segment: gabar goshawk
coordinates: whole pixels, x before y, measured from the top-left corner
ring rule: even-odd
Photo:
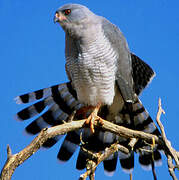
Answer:
[[[22,120],[26,120],[35,116],[39,116],[25,128],[27,132],[34,135],[38,133],[45,127],[53,126],[62,124],[67,121],[73,111],[77,111],[75,119],[83,118],[84,112],[80,114],[82,110],[86,109],[85,115],[87,116],[89,121],[95,116],[125,127],[153,134],[160,136],[160,133],[148,113],[139,100],[138,96],[153,78],[155,74],[151,68],[143,61],[138,57],[130,52],[125,38],[119,28],[103,17],[97,15],[90,11],[87,7],[77,4],[67,4],[58,9],[55,14],[54,21],[59,23],[65,32],[66,36],[65,41],[66,71],[68,76],[69,82],[60,84],[16,97],[16,102],[19,104],[32,102],[38,100],[38,101],[17,113],[17,119]],[[67,133],[58,154],[58,159],[62,161],[68,161],[80,145],[80,135],[81,133],[84,148],[93,152],[104,151],[105,148],[116,142],[128,148],[130,140],[105,131],[101,129],[95,129],[91,123],[91,128],[87,127],[79,130]],[[141,140],[139,140],[129,154],[125,154],[119,151],[112,155],[103,162],[105,171],[111,174],[115,171],[118,157],[119,156],[121,167],[130,173],[134,166],[134,152],[139,152],[139,163],[144,167],[151,167],[152,163],[157,164],[161,163],[160,147],[156,146],[152,152],[146,150],[150,149],[150,145]],[[80,147],[76,165],[76,169],[84,169],[86,165],[87,155]],[[44,143],[43,147],[52,147],[63,136],[58,136],[48,140]],[[139,149],[144,149],[144,151],[139,151]]]

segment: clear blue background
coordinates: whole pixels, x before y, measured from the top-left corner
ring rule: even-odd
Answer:
[[[64,33],[60,26],[53,23],[53,17],[56,10],[59,6],[70,2],[83,4],[87,6],[94,12],[105,17],[121,28],[129,43],[131,51],[135,53],[153,67],[157,75],[150,86],[143,93],[141,99],[155,121],[157,110],[158,98],[161,97],[163,106],[166,112],[162,119],[168,138],[172,141],[172,145],[179,150],[179,135],[178,131],[179,123],[178,117],[179,111],[179,47],[179,0],[174,0],[170,1],[166,0],[144,0],[125,0],[95,1],[73,0],[69,1],[55,0],[51,1],[47,0],[0,0],[0,83],[1,84],[0,93],[0,166],[1,170],[6,159],[6,147],[9,143],[13,153],[17,153],[32,141],[33,137],[24,136],[23,129],[30,122],[17,122],[13,119],[13,115],[25,106],[16,105],[13,99],[17,95],[67,81],[64,65],[65,64],[64,51]],[[75,169],[75,161],[77,153],[73,157],[68,163],[64,164],[57,163],[56,155],[61,144],[60,143],[48,150],[41,150],[28,159],[24,164],[17,168],[13,176],[12,180],[20,180],[24,179],[29,180],[44,180],[77,179],[81,173]],[[134,173],[134,179],[152,179],[152,173],[141,169],[136,158]],[[167,179],[171,179],[168,173],[166,160],[163,156],[163,166],[156,169],[159,180]],[[117,170],[112,179],[129,179],[129,175],[123,173],[118,162]],[[97,170],[96,175],[96,179],[110,179],[105,176],[101,165]],[[179,177],[178,171],[177,176]]]

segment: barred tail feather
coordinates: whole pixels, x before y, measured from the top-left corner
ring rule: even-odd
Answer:
[[[139,163],[140,163],[142,168],[145,170],[151,170],[152,166],[151,164],[154,163],[155,166],[159,166],[162,165],[161,155],[159,151],[157,149],[152,152],[148,152],[144,151],[145,152],[140,152],[139,159]]]
[[[132,109],[130,106],[126,105],[119,114],[119,117],[117,117],[116,122],[117,124],[130,128],[148,133],[154,134],[160,137],[160,133],[149,114],[142,104],[140,100],[137,98],[136,102],[132,105]],[[143,140],[139,140],[135,146],[135,150],[140,153],[139,160],[140,164],[144,167],[150,167],[153,160],[155,165],[156,163],[157,161],[159,165],[161,161],[161,156],[158,150],[156,150],[160,147],[156,146],[152,153],[151,147],[150,145],[146,145]],[[126,170],[130,173],[134,166],[134,157],[133,155],[129,156],[122,153],[120,153],[119,156],[122,168],[126,171]],[[119,137],[118,139],[119,143],[127,147],[128,147],[128,140],[124,138]],[[141,149],[146,150],[141,152]],[[152,158],[154,154],[154,159],[152,159]]]
[[[113,176],[114,173],[116,169],[118,156],[118,153],[117,152],[113,154],[103,161],[104,173],[108,176]],[[100,131],[97,138],[100,139],[98,140],[104,144],[104,145],[103,149],[104,148],[108,147],[116,141],[116,135],[110,132],[106,132]]]
[[[60,161],[68,161],[72,156],[78,147],[78,146],[80,143],[80,132],[81,132],[79,129],[78,131],[74,131],[67,133],[67,135],[64,140],[62,145],[57,156]]]
[[[20,103],[26,103],[43,98],[42,100],[35,103],[17,113],[17,114],[15,117],[15,119],[20,120],[20,121],[29,119],[37,115],[42,112],[45,108],[54,105],[52,104],[56,104],[58,107],[58,109],[60,109],[69,115],[75,110],[79,110],[82,105],[76,99],[76,93],[72,88],[70,81],[69,83],[66,83],[39,90],[31,93],[16,97],[17,102]]]
[[[81,149],[80,149],[76,163],[76,169],[81,170],[83,170],[86,166],[86,164],[88,157],[86,153],[87,152],[85,152]]]
[[[159,136],[160,134],[160,133],[157,128],[152,119],[147,111],[143,106],[140,100],[138,99],[133,105],[133,110],[132,114],[134,118],[134,127],[135,125],[134,129],[142,131],[148,133],[154,134]]]
[[[160,133],[150,116],[146,109],[144,108],[140,100],[138,98],[138,101],[133,105],[133,109],[134,121],[135,129],[138,130],[148,133],[154,134],[155,135],[160,136]],[[152,149],[150,145],[146,145],[145,143],[141,143],[141,147],[138,149],[143,149],[139,151],[140,152],[139,161],[143,168],[146,169],[150,169],[152,163],[157,164],[161,164],[161,155],[158,149],[160,147],[156,146],[155,149]],[[139,143],[140,145],[140,142]]]
[[[76,93],[73,89],[70,82],[62,84],[61,84],[50,87],[26,94],[19,96],[15,98],[17,103],[19,104],[32,102],[37,100],[41,100],[37,102],[24,109],[17,113],[16,118],[18,120],[26,120],[39,115],[41,113],[40,117],[38,117],[26,127],[25,131],[29,134],[34,135],[40,132],[43,128],[58,125],[63,123],[63,121],[67,121],[68,118],[71,113],[75,110],[76,110],[80,109],[83,105],[78,102],[76,98]],[[43,147],[49,148],[50,147],[57,143],[61,136],[57,136],[55,137],[47,140],[43,145]],[[66,142],[66,148],[68,144],[71,144],[64,141],[64,146],[62,146],[62,148],[64,147]],[[73,137],[68,134],[66,138],[67,139],[71,139],[68,137]],[[70,140],[74,143],[74,137]],[[75,142],[77,144],[79,144],[79,142]],[[73,148],[74,150],[75,148],[75,144]]]
[[[109,176],[113,176],[114,172],[115,172],[117,164],[118,153],[116,152],[110,156],[105,160],[103,162],[104,170],[106,175]]]
[[[56,144],[61,138],[63,135],[58,135],[60,136],[56,136],[47,140],[43,145],[44,148],[50,148]]]
[[[70,94],[72,94],[75,99],[76,99],[77,96],[75,91],[73,89],[70,82],[66,83],[65,83],[57,85],[52,86],[48,88],[41,89],[33,92],[21,95],[14,98],[14,100],[15,100],[17,104],[23,104],[32,102],[38,100],[51,96],[55,95],[57,91],[58,92],[62,92],[60,93],[64,94],[64,91],[68,90]]]
[[[52,108],[49,108],[46,112],[36,119],[26,127],[26,129],[27,133],[35,135],[35,134],[39,133],[42,129],[46,127],[58,125],[63,123],[62,120],[67,120],[68,116],[69,115],[65,113],[60,109],[59,108],[57,104],[55,104],[50,107]]]
[[[52,94],[51,90],[53,87],[53,86],[51,87],[42,89],[29,93],[18,96],[13,99],[15,100],[17,104],[23,104],[32,102],[49,96]],[[58,86],[57,84],[56,86]]]
[[[73,89],[70,82],[62,84],[53,86],[49,88],[42,89],[28,94],[25,94],[16,98],[17,99],[24,103],[26,103],[43,98],[43,99],[18,112],[15,118],[19,120],[26,120],[38,115],[41,113],[43,114],[38,118],[31,124],[30,124],[28,128],[26,128],[30,130],[28,132],[33,134],[38,133],[42,125],[42,129],[45,125],[45,123],[43,123],[43,121],[52,126],[60,124],[62,120],[67,120],[68,116],[75,110],[76,110],[80,109],[83,105],[79,103],[76,99],[76,93]],[[32,129],[33,131],[33,125],[35,126],[34,131],[36,132],[31,132]],[[42,112],[46,109],[44,108],[48,108],[46,112]],[[38,131],[36,130],[39,129]]]
[[[27,103],[37,100],[39,101],[26,108],[17,113],[16,118],[19,120],[26,120],[31,118],[37,116],[35,120],[29,124],[26,128],[26,132],[30,134],[34,135],[38,133],[44,128],[62,124],[63,122],[68,120],[69,116],[74,110],[78,110],[85,105],[80,103],[77,99],[76,91],[72,87],[71,82],[61,84],[50,87],[16,97],[16,101],[18,104]],[[97,129],[92,134],[89,128],[84,128],[80,130],[67,133],[57,156],[60,161],[66,161],[70,159],[77,149],[79,144],[81,143],[80,137],[80,133],[82,133],[82,141],[85,143],[81,145],[86,149],[94,153],[101,151],[103,151],[113,143],[117,141],[120,144],[128,147],[129,140],[128,139],[117,136],[114,134]],[[146,110],[138,98],[135,103],[131,104],[132,108],[124,104],[124,108],[118,112],[118,109],[116,110],[117,114],[112,116],[112,120],[116,120],[116,124],[120,125],[137,130],[145,132],[154,134],[160,137],[160,133]],[[128,155],[124,154],[120,152],[112,155],[103,162],[104,170],[108,175],[112,175],[116,168],[118,155],[119,157],[121,166],[124,171],[129,173],[133,170],[134,166],[134,153],[132,150]],[[136,146],[137,148],[133,150],[140,152],[139,161],[143,167],[149,167],[154,159],[155,164],[160,164],[161,160],[161,156],[158,150],[160,148],[156,147],[153,152],[138,150],[141,149],[146,149],[150,148],[148,144],[147,146],[143,141],[139,141]],[[89,158],[87,153],[84,152],[82,148],[81,148],[78,155],[76,166],[77,169],[84,169],[86,166],[86,160]],[[43,146],[48,148],[52,146],[57,143],[62,136],[56,136],[56,137],[49,139],[45,142]],[[100,113],[104,116],[103,118],[111,121],[108,119],[110,111],[107,106],[104,106]]]
[[[39,114],[40,113],[47,107],[54,104],[53,98],[51,96],[46,98],[45,99],[38,102],[24,109],[17,113],[15,118],[18,120],[22,121],[25,120],[29,119]]]
[[[124,172],[128,173],[132,173],[132,172],[134,168],[134,152],[132,151],[131,153],[127,154],[125,154],[121,152],[119,152],[119,157],[121,166]]]
[[[28,125],[25,129],[25,132],[30,135],[35,135],[40,132],[43,128],[49,127],[49,124],[45,122],[43,118],[41,117],[40,117],[36,120],[35,120]]]

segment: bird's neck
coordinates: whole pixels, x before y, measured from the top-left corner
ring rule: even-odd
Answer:
[[[103,35],[100,30],[100,27],[97,27],[91,26],[93,27],[88,28],[79,34],[81,34],[80,36],[69,34],[70,33],[66,32],[66,55],[69,56],[77,57],[81,52],[85,52],[89,50],[89,48],[98,42],[103,42],[102,38],[103,39],[104,39]],[[96,31],[96,27],[98,29],[98,31]],[[73,51],[72,49],[73,47]],[[74,54],[71,54],[72,53]]]

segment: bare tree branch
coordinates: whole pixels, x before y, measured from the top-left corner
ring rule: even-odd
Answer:
[[[167,160],[168,165],[168,169],[171,176],[172,176],[173,180],[177,180],[177,178],[174,171],[175,170],[175,166],[173,165],[172,158],[170,155],[167,155],[167,158],[168,162]]]
[[[17,154],[12,154],[9,145],[7,151],[7,160],[1,172],[0,180],[10,180],[12,175],[16,168],[36,152],[43,144],[48,139],[56,136],[62,134],[79,129],[85,126],[86,119],[83,120],[73,121],[56,126],[50,128],[46,128],[42,130],[39,134],[30,144]],[[160,117],[163,111],[160,107],[157,116],[157,121],[161,129],[162,135],[162,139],[154,135],[138,131],[133,130],[120,126],[114,124],[104,120],[100,123],[96,121],[94,123],[94,128],[101,128],[104,130],[109,131],[118,135],[122,137],[129,138],[131,139],[129,146],[132,150],[139,139],[143,139],[148,143],[152,144],[155,139],[155,144],[160,144],[164,147],[165,153],[168,159],[168,163],[169,171],[173,179],[176,180],[176,177],[174,173],[175,168],[179,166],[178,162],[179,160],[179,152],[178,152],[172,148],[164,133],[163,134],[164,130],[160,123]],[[106,148],[104,153],[96,153],[97,160],[90,160],[85,174],[81,175],[81,179],[84,179],[88,177],[93,180],[94,178],[96,168],[99,164],[101,162],[112,154],[119,150],[125,153],[129,153],[129,149],[116,143],[107,148]],[[172,163],[172,159],[174,159],[176,164],[175,167]],[[159,108],[161,105],[159,102]]]
[[[168,169],[170,174],[174,180],[177,180],[176,176],[174,172],[175,168],[178,168],[179,170],[179,159],[178,152],[172,147],[170,142],[167,138],[164,130],[164,127],[161,122],[160,119],[162,113],[165,114],[165,112],[162,108],[161,104],[161,100],[159,97],[158,107],[158,111],[156,119],[157,123],[158,124],[161,131],[161,133],[162,139],[165,145],[165,147],[164,151],[168,160]],[[173,158],[176,164],[176,166],[173,165],[172,160]]]
[[[94,172],[95,172],[97,166],[108,157],[115,153],[116,152],[120,150],[121,151],[126,154],[130,153],[129,152],[129,150],[125,147],[121,145],[117,144],[119,143],[115,143],[110,146],[110,147],[105,149],[104,153],[100,154],[102,153],[96,153],[97,161],[95,161],[89,160],[87,164],[87,169],[86,167],[87,171],[85,173],[80,176],[80,180],[84,180],[89,176],[91,175],[94,176]]]
[[[1,173],[0,180],[10,180],[13,173],[15,169],[27,159],[35,153],[43,144],[47,139],[54,137],[60,134],[64,134],[64,133],[78,129],[82,127],[85,121],[83,120],[81,121],[73,121],[69,123],[66,123],[62,125],[43,129],[39,134],[28,146],[18,153],[16,154],[11,155],[11,151],[9,147],[8,148],[8,157],[6,162]]]

